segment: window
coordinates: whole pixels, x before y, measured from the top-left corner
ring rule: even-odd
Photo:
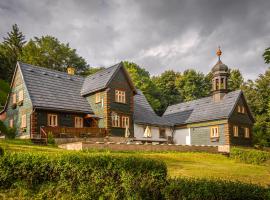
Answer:
[[[165,129],[161,128],[159,130],[159,137],[161,138],[165,138],[166,134],[164,133],[166,133]]]
[[[24,114],[23,116],[22,114],[21,121],[21,128],[25,128],[26,126],[26,114]]]
[[[9,127],[12,128],[14,127],[14,119],[12,117],[9,121]]]
[[[112,127],[120,127],[120,116],[116,113],[112,113]]]
[[[122,103],[126,103],[126,100],[125,91],[115,90],[115,101],[118,102]]]
[[[214,126],[216,127],[211,127],[211,137],[219,137],[219,130],[218,126]]]
[[[250,136],[250,131],[248,127],[245,127],[245,138],[249,138]]]
[[[15,92],[12,96],[12,103],[15,104],[17,103],[16,97],[16,93]]]
[[[75,128],[83,128],[83,118],[81,117],[75,117]]]
[[[58,116],[55,114],[48,114],[48,126],[54,126],[52,127],[57,126],[58,126]]]
[[[122,116],[122,127],[124,128],[129,127],[129,117],[125,116]]]
[[[239,136],[238,131],[238,126],[233,126],[233,133],[234,137],[238,137]]]
[[[96,93],[95,96],[95,101],[96,103],[100,103],[101,101],[101,94],[100,93]]]
[[[243,106],[238,105],[237,108],[237,112],[239,113],[243,113],[243,115],[246,111],[245,112],[245,107]]]
[[[23,101],[24,97],[24,93],[23,90],[20,90],[18,94],[18,102],[19,102]]]
[[[104,101],[102,97],[101,99],[101,106],[103,109],[104,105]]]

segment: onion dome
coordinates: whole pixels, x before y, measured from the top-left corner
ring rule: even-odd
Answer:
[[[222,51],[221,51],[220,47],[219,47],[216,53],[218,57],[218,61],[214,66],[212,69],[212,73],[215,73],[220,71],[224,72],[228,72],[228,66],[222,63],[221,59],[220,61],[220,56],[222,55]]]

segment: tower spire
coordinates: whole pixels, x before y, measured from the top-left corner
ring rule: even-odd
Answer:
[[[219,45],[216,53],[216,54],[218,57],[218,61],[221,61],[220,57],[222,54],[222,52]]]

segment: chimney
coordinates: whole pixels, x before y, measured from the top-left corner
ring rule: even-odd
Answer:
[[[67,73],[70,75],[74,75],[75,73],[75,68],[71,66],[67,67]]]

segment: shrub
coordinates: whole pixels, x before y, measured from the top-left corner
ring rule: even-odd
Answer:
[[[269,199],[270,197],[269,189],[261,187],[256,185],[248,184],[237,182],[233,182],[221,180],[216,180],[194,179],[181,178],[177,179],[169,179],[167,186],[163,189],[164,199],[175,200],[181,199],[190,200],[214,200],[218,199],[225,200],[247,200],[251,199],[253,200],[257,200]]]
[[[0,132],[1,134],[5,134],[7,131],[7,129],[4,123],[2,123],[4,122],[0,120]]]
[[[55,140],[54,139],[53,134],[50,130],[50,132],[48,132],[48,144],[55,144]]]
[[[245,163],[254,164],[261,164],[269,160],[270,160],[270,153],[266,151],[257,150],[253,149],[250,149],[238,148],[235,147],[231,149],[230,156],[232,158],[240,161]]]
[[[17,184],[18,180],[22,180],[26,188],[32,191],[38,195],[42,194],[42,198],[52,198],[56,194],[52,191],[61,191],[61,195],[68,194],[73,197],[79,199],[97,199],[101,197],[106,199],[110,198],[123,199],[129,198],[138,199],[161,199],[161,189],[164,185],[167,173],[166,165],[162,162],[143,158],[123,156],[95,155],[89,155],[78,153],[66,153],[59,155],[51,155],[44,153],[5,153],[0,159],[0,188],[10,188]],[[42,188],[51,191],[45,193]]]
[[[4,150],[1,146],[0,148],[0,156],[3,156],[4,154]]]
[[[0,122],[0,130],[1,134],[4,134],[7,139],[14,139],[16,135],[16,129],[14,128],[7,128],[3,122],[1,120]]]

